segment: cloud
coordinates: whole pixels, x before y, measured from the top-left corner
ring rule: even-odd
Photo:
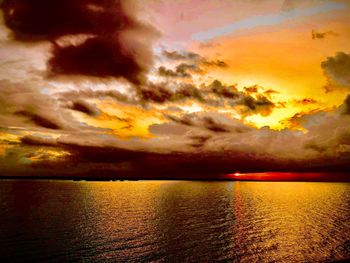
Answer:
[[[149,85],[145,87],[140,89],[140,97],[141,97],[143,101],[150,102],[163,103],[168,102],[173,100],[173,92],[166,88],[161,84],[156,84],[150,83]]]
[[[202,60],[202,65],[209,67],[214,67],[227,68],[229,66],[225,61],[221,60],[204,60],[203,62]]]
[[[324,158],[339,158],[339,162],[340,161],[350,160],[350,152],[345,153],[344,149],[350,146],[350,135],[348,127],[349,127],[350,121],[349,115],[340,114],[339,110],[336,114],[328,114],[320,112],[312,115],[308,115],[304,116],[302,120],[305,124],[303,125],[309,130],[308,135],[304,145],[305,149],[310,149],[320,156]]]
[[[145,140],[132,139],[123,140],[106,134],[102,136],[94,131],[71,131],[56,137],[44,136],[36,134],[22,136],[20,142],[13,142],[10,148],[4,156],[0,157],[1,171],[9,175],[20,175],[84,177],[88,176],[96,178],[101,177],[112,178],[116,175],[127,178],[197,178],[215,177],[219,179],[221,174],[230,173],[238,170],[242,172],[273,171],[349,171],[348,164],[350,160],[350,134],[349,130],[350,116],[344,113],[344,107],[348,105],[348,99],[335,112],[313,112],[299,116],[298,122],[309,131],[305,133],[286,129],[279,131],[272,130],[267,127],[259,129],[248,126],[238,120],[217,112],[202,112],[174,118],[163,124],[155,124],[149,129],[158,136]]]
[[[0,113],[0,125],[4,127],[13,126],[27,127],[28,126],[35,126],[55,130],[65,128],[63,127],[69,128],[72,118],[69,113],[62,111],[57,111],[58,106],[55,101],[47,95],[40,93],[34,86],[40,84],[37,82],[24,84],[16,83],[5,80],[0,80],[0,102],[1,106]]]
[[[194,99],[199,101],[203,101],[201,92],[198,88],[191,84],[177,84],[175,90],[171,89],[168,83],[149,83],[147,85],[140,87],[138,91],[139,95],[138,96],[140,103],[166,103],[171,102],[182,101],[190,99]]]
[[[136,84],[143,82],[147,71],[152,64],[153,59],[151,45],[154,39],[158,36],[158,32],[152,27],[141,22],[134,13],[136,3],[132,1],[108,1],[86,0],[68,1],[55,0],[48,2],[44,0],[31,1],[21,0],[4,0],[1,5],[4,13],[5,24],[12,32],[15,39],[28,42],[39,41],[49,41],[53,43],[52,56],[48,63],[52,75],[63,74],[73,74],[104,77],[110,76],[117,77],[123,77]],[[70,39],[71,43],[65,41],[65,45],[59,44],[62,38]],[[85,35],[81,44],[74,40]]]
[[[165,68],[163,65],[158,68],[158,74],[165,77],[184,78],[190,78],[193,76],[189,73],[200,74],[202,75],[207,73],[206,69],[211,68],[228,68],[229,66],[225,61],[217,59],[215,60],[211,60],[200,55],[196,53],[184,51],[171,51],[163,50],[162,55],[167,59],[173,61],[179,61],[180,63],[176,65],[175,70]]]
[[[56,146],[58,145],[57,140],[51,137],[47,137],[28,135],[22,136],[20,140],[23,145],[44,146]]]
[[[326,87],[326,91],[331,91],[335,89],[342,88],[350,89],[350,55],[343,52],[339,52],[333,57],[329,57],[321,63],[321,67],[329,82]]]
[[[0,80],[0,126],[7,130],[16,129],[22,129],[30,131],[39,131],[60,133],[84,130],[84,132],[93,131],[99,131],[104,130],[99,128],[86,125],[78,120],[73,116],[72,111],[79,111],[91,116],[98,116],[99,110],[92,105],[78,97],[73,97],[68,92],[63,100],[58,95],[54,95],[41,92],[41,87],[49,84],[44,81],[31,81],[29,80],[25,83],[18,83],[6,80]]]
[[[277,106],[266,97],[262,95],[258,95],[257,98],[255,98],[251,96],[246,96],[242,99],[242,103],[241,104],[246,106],[246,108],[241,111],[243,114],[252,113],[259,113],[263,116],[267,116],[270,115],[273,110],[273,109]]]
[[[191,84],[163,83],[148,83],[147,85],[139,87],[138,92],[138,99],[141,104],[150,103],[159,103],[161,104],[175,102],[194,101],[204,106],[208,106],[218,108],[230,108],[244,116],[255,114],[260,114],[264,116],[271,114],[275,107],[279,106],[263,94],[259,93],[255,93],[253,97],[249,92],[245,92],[239,91],[235,85],[225,85],[215,79],[211,84],[198,87]]]
[[[192,127],[197,128],[211,132],[218,133],[243,133],[251,130],[252,128],[247,126],[243,124],[239,120],[233,119],[223,114],[218,113],[214,112],[196,112],[198,113],[183,114],[185,115],[177,116],[167,115],[168,119],[178,124]]]
[[[123,50],[122,46],[117,42],[114,43],[113,40],[101,38],[93,38],[87,40],[82,44],[78,46],[61,47],[56,44],[53,49],[53,56],[49,61],[50,73],[56,75],[84,75],[102,77],[107,77],[111,76],[116,77],[124,77],[134,83],[139,84],[141,81],[141,73],[144,69],[137,61],[136,59],[115,50]]]
[[[322,39],[326,38],[328,36],[338,36],[338,34],[332,31],[318,32],[316,30],[312,30],[311,35],[313,40]]]
[[[81,100],[76,100],[78,101],[73,102],[71,106],[71,109],[77,111],[84,113],[90,116],[97,116],[99,115],[99,111],[96,107],[96,106],[90,104],[85,101]]]
[[[49,169],[50,173],[54,173],[56,167],[63,167],[59,171],[60,175],[89,176],[112,176],[116,173],[127,178],[142,177],[170,178],[200,174],[213,176],[239,170],[243,172],[258,171],[349,171],[348,164],[350,157],[350,133],[348,128],[350,123],[350,115],[344,115],[341,110],[347,101],[336,112],[319,112],[302,115],[299,120],[304,127],[308,129],[308,133],[288,130],[275,131],[265,127],[261,129],[250,127],[237,120],[216,112],[188,114],[186,122],[179,119],[162,124],[156,124],[150,128],[159,136],[148,140],[122,140],[108,136],[102,137],[92,133],[83,137],[76,133],[63,136],[57,139],[34,136],[24,136],[21,141],[23,152],[25,147],[46,147],[69,153],[59,161],[45,161],[33,163],[26,165],[27,169],[33,169],[39,172]]]
[[[204,147],[206,143],[211,137],[210,135],[192,135],[194,136],[190,136],[190,138],[192,141],[189,145],[192,147],[197,148]]]
[[[136,103],[136,101],[134,101],[132,92],[130,90],[128,95],[122,93],[117,90],[113,89],[114,90],[108,89],[99,89],[95,90],[88,88],[83,88],[85,89],[75,90],[71,90],[62,92],[58,92],[55,94],[58,98],[60,100],[64,103],[67,101],[73,101],[79,99],[90,99],[88,98],[103,99],[110,98],[116,100],[116,101],[125,102]]]
[[[162,55],[168,59],[173,60],[198,60],[202,57],[198,54],[193,52],[184,52],[186,51],[181,52],[175,51],[171,51],[163,50],[162,53]]]
[[[202,119],[204,127],[211,131],[218,132],[228,132],[230,131],[229,127],[228,127],[225,125],[217,122],[214,118],[210,117],[205,117]]]
[[[191,78],[191,74],[187,73],[186,70],[190,68],[192,67],[190,66],[196,67],[192,65],[182,64],[178,66],[177,66],[175,70],[167,69],[163,66],[159,67],[158,70],[158,74],[161,76],[165,77],[180,78]]]
[[[170,60],[177,61],[189,61],[195,64],[200,64],[204,66],[224,67],[228,67],[228,65],[225,61],[219,60],[210,60],[198,54],[193,52],[183,51],[172,51],[162,50],[162,55],[166,58]]]
[[[40,127],[57,130],[57,129],[61,129],[61,127],[59,124],[55,123],[55,121],[41,115],[42,114],[31,112],[32,111],[21,110],[20,111],[16,111],[14,114],[19,116],[23,116],[36,125]]]
[[[218,96],[230,99],[235,99],[240,97],[242,93],[237,90],[236,86],[233,85],[229,86],[224,85],[218,80],[214,80],[208,87],[210,90],[212,92]]]
[[[266,116],[270,114],[276,106],[275,104],[262,94],[256,94],[256,98],[248,94],[253,90],[255,90],[255,86],[251,87],[245,88],[246,93],[237,90],[237,87],[233,85],[229,86],[223,85],[219,80],[215,80],[207,87],[211,92],[217,96],[225,99],[229,99],[229,105],[234,106],[232,107],[239,106],[244,106],[239,108],[239,112],[244,115],[256,114],[260,114]]]
[[[313,109],[315,110],[304,111],[298,112],[292,116],[284,120],[282,120],[279,122],[289,129],[294,130],[303,129],[303,127],[305,124],[305,116],[308,116],[313,115],[320,112],[321,111],[317,110]],[[309,122],[308,120],[307,122]]]

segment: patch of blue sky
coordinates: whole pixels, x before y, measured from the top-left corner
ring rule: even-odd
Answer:
[[[341,3],[328,3],[323,5],[301,9],[294,9],[286,11],[283,11],[277,14],[261,15],[252,17],[233,23],[227,25],[222,27],[216,28],[203,32],[196,33],[192,35],[192,39],[194,40],[203,42],[211,40],[215,38],[231,34],[239,30],[250,29],[261,26],[269,26],[279,24],[287,20],[310,16],[322,13],[339,10],[345,9],[347,6]]]

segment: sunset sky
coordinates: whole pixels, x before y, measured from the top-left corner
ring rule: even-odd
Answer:
[[[170,1],[165,0],[133,1],[98,0],[2,0],[0,24],[0,175],[95,176],[122,176],[191,178],[201,174],[223,174],[236,172],[285,171],[349,171],[350,149],[350,2],[346,0],[191,0]]]

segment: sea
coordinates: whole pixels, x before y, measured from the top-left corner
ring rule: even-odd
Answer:
[[[350,259],[350,183],[294,182],[263,182],[223,181],[219,182],[199,181],[120,181],[106,182],[43,180],[0,180],[0,262],[250,262],[335,262]]]

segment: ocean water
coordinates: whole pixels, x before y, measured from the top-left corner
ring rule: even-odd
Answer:
[[[68,261],[87,262],[203,262],[223,261],[234,262],[327,262],[350,259],[350,183],[256,182],[211,182],[167,181],[82,182],[64,181],[28,181],[4,180],[0,183],[0,262],[20,261],[24,262],[64,262]]]

